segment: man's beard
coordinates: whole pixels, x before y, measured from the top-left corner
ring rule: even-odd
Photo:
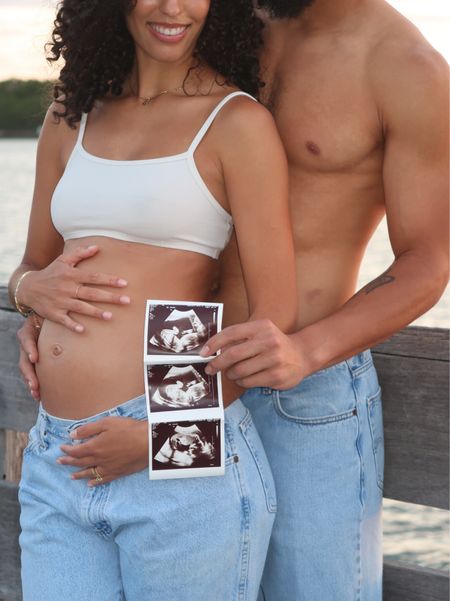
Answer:
[[[291,18],[299,16],[304,10],[313,4],[314,0],[258,0],[258,6],[267,11],[271,17],[278,18]]]

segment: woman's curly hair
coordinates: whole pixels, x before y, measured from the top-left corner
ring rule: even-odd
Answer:
[[[62,0],[58,8],[48,54],[48,61],[64,60],[59,79],[53,89],[53,96],[64,108],[61,112],[54,111],[55,117],[64,119],[72,127],[80,120],[83,112],[90,112],[95,101],[109,94],[119,96],[122,92],[123,86],[133,67],[135,55],[134,42],[126,26],[126,14],[133,10],[136,0]],[[197,42],[196,57],[205,62],[229,83],[257,97],[263,84],[259,78],[259,55],[262,45],[263,24],[254,13],[251,0],[211,0],[210,10],[204,27]]]

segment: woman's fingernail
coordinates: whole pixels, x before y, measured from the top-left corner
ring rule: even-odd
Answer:
[[[112,317],[112,313],[110,312],[103,312],[102,315],[103,319],[108,320],[110,320]]]
[[[77,436],[77,430],[75,429],[70,432],[69,436],[71,439],[75,439]]]
[[[117,283],[118,283],[119,286],[125,286],[129,283],[124,279],[119,279]]]
[[[87,247],[88,252],[89,251],[93,250],[97,248],[95,245],[91,245]]]
[[[84,327],[80,324],[77,324],[75,327],[75,331],[81,333],[84,331]]]
[[[132,301],[131,300],[129,296],[121,296],[120,299],[119,298],[121,304],[128,304]]]

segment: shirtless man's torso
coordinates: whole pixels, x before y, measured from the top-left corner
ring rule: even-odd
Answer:
[[[260,601],[380,601],[382,564],[381,521],[383,475],[383,434],[380,389],[368,348],[402,328],[437,303],[448,279],[447,237],[448,217],[447,65],[410,22],[382,0],[315,0],[307,2],[264,0],[259,3],[276,15],[290,15],[290,19],[265,18],[264,100],[273,113],[289,159],[291,211],[296,250],[299,297],[297,332],[287,337],[269,323],[256,322],[230,327],[210,342],[210,350],[224,349],[221,356],[210,365],[246,387],[255,387],[242,396],[256,423],[272,467],[278,495],[278,511],[262,584]],[[367,244],[385,213],[395,261],[387,271],[355,295],[358,273]],[[231,313],[233,323],[248,318],[236,247],[230,245],[223,258],[219,296]]]

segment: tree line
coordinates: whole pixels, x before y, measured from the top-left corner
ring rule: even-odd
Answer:
[[[13,135],[27,134],[31,135],[37,131],[42,122],[47,109],[51,101],[51,95],[52,85],[50,81],[27,80],[22,80],[12,79],[0,82],[0,135],[6,136]]]

